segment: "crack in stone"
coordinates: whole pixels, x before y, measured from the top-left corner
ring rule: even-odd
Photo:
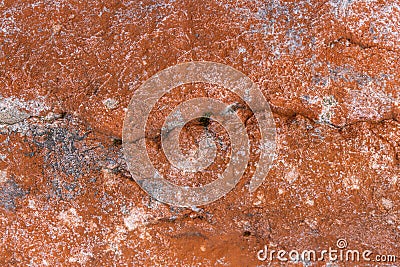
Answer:
[[[356,41],[352,33],[348,33],[348,34],[343,35],[336,39],[328,43],[328,47],[332,47],[337,44],[343,42],[347,42],[352,45],[360,47],[363,50],[371,49],[375,48],[381,50],[383,50],[387,52],[398,53],[398,52],[392,49],[385,47],[383,47],[377,44],[368,44],[361,41]]]

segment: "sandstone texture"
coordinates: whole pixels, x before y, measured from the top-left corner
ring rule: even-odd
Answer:
[[[0,266],[345,266],[400,266],[400,1],[361,0],[288,1],[278,0],[254,1],[73,1],[0,0]],[[214,61],[233,67],[247,75],[261,90],[271,106],[277,130],[277,157],[262,186],[250,195],[248,185],[257,162],[257,142],[259,135],[254,117],[243,105],[239,112],[251,139],[251,159],[244,175],[233,191],[217,201],[201,207],[179,208],[158,202],[141,189],[128,171],[122,150],[122,128],[129,101],[138,87],[154,74],[170,66],[189,61]],[[160,99],[148,122],[148,152],[158,167],[167,174],[169,168],[160,149],[159,130],[168,113],[179,103],[194,97],[206,96],[232,103],[240,103],[236,96],[225,89],[208,84],[186,84],[178,87]],[[256,253],[266,245],[275,250],[320,250],[337,247],[337,239],[346,239],[349,249],[370,250],[376,255],[397,255],[397,261],[389,263],[366,262],[312,261],[301,259],[297,262],[259,261]],[[186,126],[181,137],[182,150],[195,148],[198,134],[206,128],[220,138],[216,162],[223,165],[229,161],[229,135],[217,123],[204,119]],[[168,176],[170,181],[179,185],[197,186],[211,182],[219,168],[214,164],[206,174]]]

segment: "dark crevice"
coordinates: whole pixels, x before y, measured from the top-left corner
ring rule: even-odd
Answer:
[[[336,44],[347,41],[349,43],[352,45],[360,47],[360,49],[364,50],[368,49],[372,49],[374,48],[387,51],[390,52],[396,52],[395,50],[385,47],[383,47],[377,44],[372,44],[360,41],[355,38],[352,33],[348,33],[343,36],[341,36],[338,38],[328,43],[328,46],[331,47],[335,45]]]

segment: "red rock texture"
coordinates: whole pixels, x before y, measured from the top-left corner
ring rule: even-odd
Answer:
[[[0,8],[0,266],[268,266],[270,262],[257,260],[257,252],[266,245],[274,249],[295,250],[335,248],[338,238],[345,238],[350,249],[371,250],[374,255],[395,254],[400,262],[400,105],[400,42],[400,1],[359,1],[341,0],[319,1],[68,1],[15,1],[1,0]],[[250,165],[238,186],[225,197],[211,204],[193,209],[177,208],[159,203],[139,188],[127,170],[121,150],[121,137],[125,110],[134,92],[145,80],[166,67],[193,60],[218,62],[234,67],[248,76],[258,85],[271,105],[277,129],[277,158],[263,185],[252,195],[246,189],[254,166]],[[175,89],[160,105],[173,104],[188,97],[204,95],[224,99],[223,88],[194,84]],[[194,122],[182,136],[182,146],[190,148],[204,125]],[[340,262],[308,262],[304,260],[291,265],[308,266],[361,266],[368,263]],[[174,178],[177,184],[193,185],[210,182],[213,178],[206,176],[192,180],[179,176]],[[257,143],[256,123],[251,118],[245,125]],[[215,132],[220,132],[225,145],[230,146],[225,133],[212,123]],[[154,125],[167,114],[155,114]],[[154,149],[160,146],[154,138]],[[220,153],[222,163],[226,150]],[[274,264],[289,265],[274,260]],[[150,154],[157,155],[149,146]],[[232,95],[227,101],[236,101]],[[251,159],[256,162],[256,152]]]

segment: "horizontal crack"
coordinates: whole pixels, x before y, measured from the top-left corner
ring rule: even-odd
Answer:
[[[351,44],[359,47],[363,50],[377,48],[375,49],[383,50],[389,52],[398,53],[398,51],[396,51],[393,49],[385,47],[383,47],[377,44],[373,44],[365,43],[361,41],[356,40],[352,33],[348,33],[343,36],[341,36],[338,38],[328,43],[328,46],[331,47],[338,43],[345,41],[349,42]]]

